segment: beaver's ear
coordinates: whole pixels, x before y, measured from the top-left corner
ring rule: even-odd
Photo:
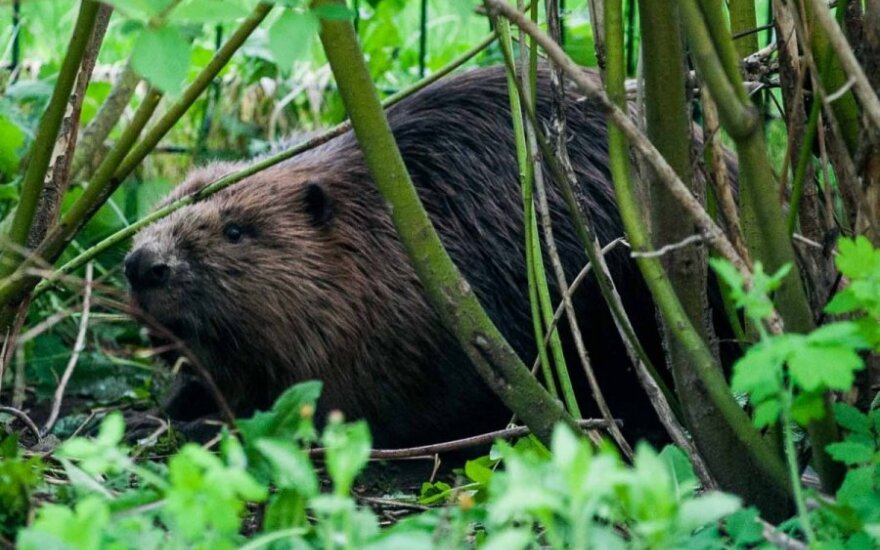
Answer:
[[[333,200],[327,191],[324,185],[314,182],[307,182],[304,187],[303,192],[302,205],[305,213],[309,216],[311,224],[316,227],[325,227],[332,223],[334,215],[334,207]]]

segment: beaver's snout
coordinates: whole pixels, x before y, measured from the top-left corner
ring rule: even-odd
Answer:
[[[133,290],[143,290],[161,287],[168,282],[171,272],[170,266],[155,252],[147,248],[139,248],[127,256],[125,260],[125,274]]]

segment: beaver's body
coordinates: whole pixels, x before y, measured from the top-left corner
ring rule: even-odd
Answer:
[[[135,298],[145,312],[176,333],[213,376],[226,397],[240,411],[268,406],[288,385],[315,377],[324,381],[322,409],[340,408],[350,418],[367,418],[379,445],[408,445],[470,434],[503,426],[509,415],[480,379],[455,340],[431,308],[399,242],[385,204],[374,187],[353,134],[348,133],[322,146],[267,170],[146,228],[139,236],[126,266]],[[527,291],[521,197],[505,75],[500,68],[472,71],[434,85],[389,109],[388,118],[409,172],[446,248],[496,324],[529,366],[536,355]],[[656,426],[650,405],[638,385],[601,296],[591,280],[576,295],[576,307],[594,367],[614,415],[623,418],[632,436],[653,432]],[[613,200],[608,167],[605,120],[591,104],[570,95],[567,110],[569,153],[578,178],[581,205],[590,212],[602,244],[624,234]],[[661,363],[653,307],[632,261],[621,249],[608,255],[612,273],[645,345]],[[587,262],[559,193],[548,184],[555,238],[570,282]],[[178,197],[241,166],[216,164],[196,171],[173,195]],[[538,93],[541,117],[550,117],[548,78],[542,78]],[[580,379],[581,366],[572,352],[569,369]],[[589,391],[579,392],[589,412]]]

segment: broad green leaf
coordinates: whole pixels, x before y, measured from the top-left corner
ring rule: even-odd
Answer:
[[[837,347],[814,346],[810,345],[801,347],[793,352],[788,361],[790,372],[794,381],[806,391],[814,391],[822,389],[848,390],[854,382],[854,372],[863,368],[863,362],[860,356],[850,348],[835,346]]]
[[[776,345],[783,342],[777,339],[764,342],[760,342],[748,349],[745,355],[735,363],[731,383],[732,391],[739,393],[748,393],[756,401],[761,401],[778,393],[782,386],[782,366],[784,362],[787,346]]]
[[[471,480],[485,485],[489,483],[493,474],[491,467],[493,463],[488,457],[482,457],[477,459],[466,461],[464,470],[467,477]]]
[[[211,23],[232,22],[247,16],[249,11],[240,0],[188,0],[175,8],[171,14],[171,20],[202,24]]]
[[[237,421],[237,425],[246,443],[253,444],[258,440],[265,437],[275,437],[285,439],[297,439],[312,440],[314,436],[313,416],[317,400],[321,392],[322,384],[318,381],[306,381],[287,389],[275,402],[270,411],[262,412],[257,412],[249,419],[241,419]]]
[[[11,179],[11,175],[17,171],[21,158],[22,153],[21,149],[25,141],[25,132],[6,117],[0,114],[0,181]]]
[[[869,240],[865,237],[860,235],[853,239],[842,239],[838,241],[839,254],[835,260],[837,266],[844,275],[850,278],[863,278],[876,274],[880,265],[880,251],[875,250]]]
[[[288,9],[283,12],[269,30],[269,36],[268,45],[273,57],[280,68],[285,71],[289,70],[295,61],[308,58],[320,25],[317,17],[311,11],[301,12]]]
[[[163,91],[170,93],[175,93],[179,91],[187,74],[191,56],[191,47],[178,28],[173,26],[165,26],[157,28],[147,28],[142,31],[135,42],[132,54],[132,65],[136,72]]]
[[[771,399],[762,402],[755,407],[754,414],[754,423],[756,427],[763,427],[768,426],[774,423],[778,420],[781,410],[781,406],[779,401],[775,399]]]
[[[871,427],[871,422],[869,417],[851,405],[841,402],[833,403],[833,409],[835,417],[839,425],[852,432],[866,434],[870,433]]]
[[[807,337],[807,342],[814,345],[828,345],[861,349],[867,348],[869,344],[862,335],[860,327],[856,323],[850,322],[837,322],[822,326],[812,331]]]
[[[275,484],[281,488],[294,489],[306,497],[310,497],[316,495],[318,491],[318,480],[312,465],[304,451],[293,444],[286,441],[275,439],[262,439],[256,442],[256,447],[266,458],[273,467],[272,471]]]
[[[737,544],[743,547],[746,545],[754,545],[764,541],[763,530],[763,526],[759,520],[759,513],[756,508],[750,507],[736,512],[727,517],[725,521],[726,530]]]
[[[171,4],[172,0],[102,0],[107,4],[111,5],[128,18],[134,18],[139,19],[145,22],[151,18],[159,15]]]
[[[836,460],[844,463],[848,465],[861,464],[870,462],[874,457],[876,449],[867,445],[849,440],[844,441],[831,444],[826,447],[826,451]]]
[[[803,392],[794,397],[791,413],[795,421],[802,426],[808,425],[811,421],[823,418],[825,414],[825,402],[823,392]]]
[[[694,490],[699,484],[690,461],[686,453],[678,447],[674,445],[666,445],[660,453],[660,458],[667,464],[672,482],[676,490],[676,493],[679,498],[683,498],[692,495]]]
[[[683,530],[689,531],[717,521],[735,512],[741,508],[741,499],[733,495],[712,491],[701,496],[684,502],[680,507],[678,518]]]
[[[825,311],[830,314],[837,315],[848,313],[859,310],[863,307],[863,304],[854,293],[849,291],[849,289],[844,289],[833,297],[825,307]]]
[[[329,474],[334,483],[334,491],[336,495],[347,495],[356,477],[367,463],[371,447],[371,438],[367,424],[363,421],[347,424],[338,423],[331,420],[325,430],[322,441],[326,449],[326,466]]]

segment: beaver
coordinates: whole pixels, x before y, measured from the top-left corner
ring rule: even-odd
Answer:
[[[367,419],[377,445],[398,446],[434,442],[503,427],[510,414],[479,377],[461,348],[433,310],[396,234],[387,206],[375,188],[353,133],[349,132],[325,144],[265,170],[150,225],[137,235],[124,264],[133,299],[142,312],[170,330],[209,372],[237,414],[265,408],[292,383],[318,378],[325,383],[318,410],[340,409],[349,418]],[[387,110],[388,121],[417,191],[443,243],[494,322],[524,362],[531,365],[536,354],[526,275],[522,201],[505,71],[501,66],[467,71],[429,86]],[[628,436],[654,439],[662,432],[648,400],[641,390],[595,281],[585,281],[573,298],[592,363],[614,416],[622,419]],[[604,244],[625,234],[615,204],[609,170],[605,118],[593,103],[567,90],[568,149],[578,182],[577,199],[592,218],[598,238]],[[660,365],[663,357],[653,304],[632,259],[620,248],[607,254],[609,267],[644,346]],[[560,193],[548,183],[549,210],[565,273],[570,282],[588,262]],[[214,163],[194,170],[166,199],[173,202],[247,163]],[[561,324],[567,356],[586,412],[595,411],[565,325]],[[552,108],[549,73],[542,69],[537,92],[539,118],[548,122]],[[549,280],[552,295],[559,298],[555,281]]]

